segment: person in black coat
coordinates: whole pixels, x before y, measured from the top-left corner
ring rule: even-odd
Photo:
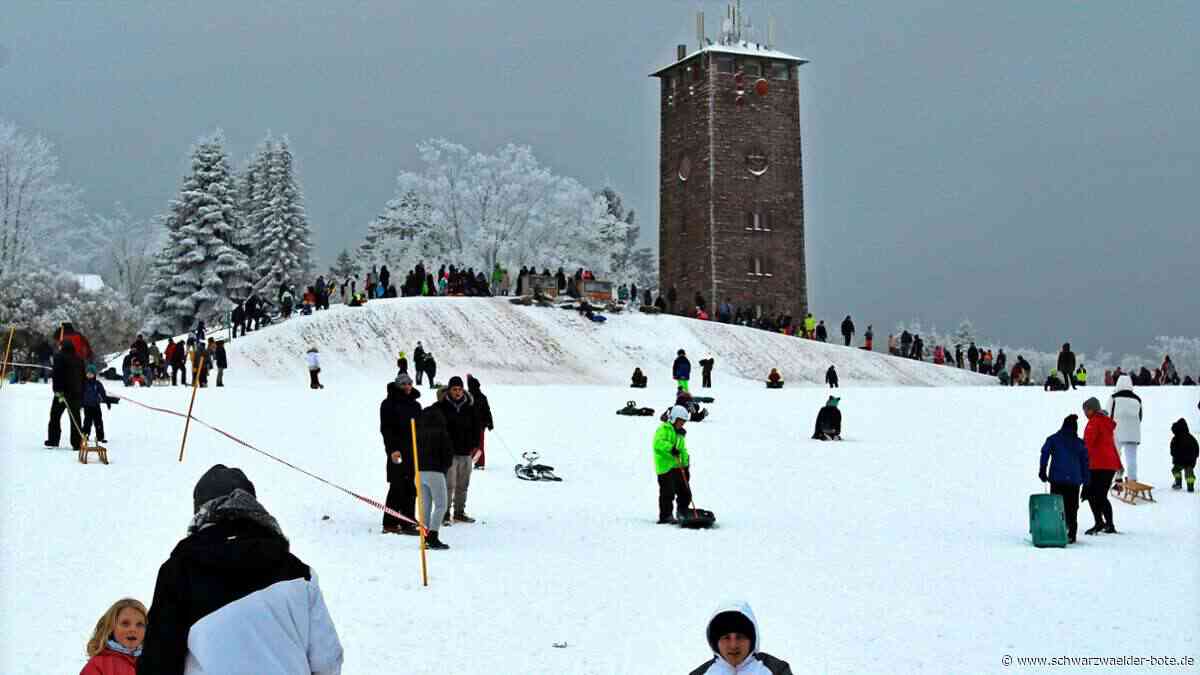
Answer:
[[[1197,440],[1190,432],[1185,418],[1180,418],[1172,425],[1171,429],[1173,436],[1170,446],[1170,452],[1172,459],[1173,489],[1182,489],[1184,476],[1186,476],[1187,492],[1195,492],[1195,468],[1200,450]]]
[[[42,339],[38,344],[34,352],[36,358],[39,365],[44,367],[39,369],[41,377],[41,382],[45,383],[49,380],[54,352],[53,348],[48,340]]]
[[[494,417],[487,397],[481,390],[481,384],[479,380],[468,374],[467,380],[468,390],[474,400],[480,429],[479,438],[479,450],[478,457],[474,465],[475,470],[485,470],[485,439],[486,431],[494,430]]]
[[[448,510],[447,473],[453,463],[453,445],[446,427],[446,421],[440,407],[435,404],[423,410],[418,421],[418,449],[421,489],[421,511],[422,525],[427,529],[426,544],[428,548],[438,550],[450,548],[440,540],[439,531]]]
[[[825,378],[827,385],[832,388],[839,388],[839,378],[835,366],[831,365],[827,371]]]
[[[430,352],[426,352],[424,358],[423,358],[424,370],[428,380],[428,384],[431,388],[435,386],[435,379],[437,368],[437,363],[434,355]]]
[[[453,463],[447,474],[448,492],[452,504],[454,520],[461,522],[475,522],[466,514],[465,507],[473,462],[472,456],[478,447],[480,436],[480,425],[476,408],[471,394],[464,389],[462,378],[455,376],[450,378],[446,387],[439,392],[437,403],[446,419],[446,426],[452,442],[454,455]]]
[[[420,386],[424,373],[424,363],[426,353],[421,341],[418,341],[413,353],[413,363],[416,374],[416,384]],[[432,387],[433,383],[431,380],[430,384]]]
[[[45,447],[52,448],[58,447],[61,437],[61,415],[66,410],[70,418],[70,441],[73,449],[78,450],[82,441],[78,426],[81,422],[80,416],[85,376],[85,363],[76,355],[74,343],[64,340],[60,351],[54,358],[52,370],[52,389],[54,397],[50,411],[47,439],[44,443]]]
[[[412,431],[411,423],[421,415],[421,406],[418,400],[420,392],[413,388],[413,380],[406,374],[402,374],[387,385],[387,395],[380,405],[380,432],[383,439],[387,459],[386,472],[389,489],[385,502],[388,507],[413,521],[415,515],[416,486],[413,462]],[[417,528],[409,522],[402,521],[384,512],[382,527],[384,533],[418,534]]]
[[[238,303],[231,313],[232,330],[230,339],[236,339],[240,328],[243,337],[245,335],[245,328],[244,324],[246,319],[246,311],[243,303]]]
[[[841,332],[844,338],[844,342],[845,346],[850,346],[855,331],[855,327],[850,316],[848,314],[841,324]]]
[[[712,384],[711,376],[715,361],[712,356],[708,356],[698,362],[702,369],[702,388],[711,388]]]
[[[1072,375],[1076,370],[1076,359],[1074,354],[1071,350],[1069,343],[1064,343],[1058,356],[1057,367],[1058,371],[1062,374],[1069,384],[1071,389],[1076,389],[1076,383]]]
[[[213,357],[217,370],[216,387],[223,387],[223,372],[228,366],[227,356],[223,340],[215,340],[212,350]]]
[[[840,436],[842,417],[838,405],[841,399],[831,396],[825,406],[821,408],[816,419],[814,433],[812,438],[816,440],[841,440]]]

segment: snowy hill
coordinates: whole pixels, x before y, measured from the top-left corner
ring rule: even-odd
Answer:
[[[626,313],[608,315],[608,323],[597,325],[575,312],[554,308],[516,306],[500,298],[408,298],[374,301],[361,308],[338,306],[271,326],[226,345],[232,366],[274,380],[304,376],[303,354],[311,345],[320,349],[323,371],[353,370],[378,377],[381,371],[393,371],[399,349],[411,353],[419,339],[436,357],[439,374],[471,372],[492,382],[516,384],[541,383],[626,384],[634,367],[641,367],[653,385],[667,381],[677,348],[686,349],[699,380],[698,360],[712,354],[716,363],[714,378],[733,377],[763,382],[771,367],[777,367],[790,384],[823,384],[826,368],[835,363],[843,385],[866,384],[899,385],[959,385],[992,384],[996,380],[955,369],[737,326],[674,317]]]

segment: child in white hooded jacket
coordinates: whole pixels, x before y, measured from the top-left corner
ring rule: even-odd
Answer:
[[[1109,400],[1109,416],[1116,422],[1115,441],[1123,456],[1124,476],[1133,481],[1137,481],[1137,452],[1141,437],[1140,431],[1143,412],[1142,401],[1133,391],[1132,381],[1129,375],[1121,375],[1116,382],[1115,389]],[[1121,480],[1122,472],[1118,471],[1117,480]]]

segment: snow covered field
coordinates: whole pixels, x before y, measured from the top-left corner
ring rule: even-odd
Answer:
[[[42,449],[49,390],[43,385],[9,385],[0,390],[0,673],[71,673],[83,666],[85,642],[98,615],[118,596],[151,599],[157,568],[187,529],[195,480],[215,462],[243,467],[290,538],[294,552],[317,570],[347,654],[345,673],[685,673],[709,657],[702,633],[711,610],[725,598],[745,598],[759,615],[763,649],[790,661],[796,672],[1005,672],[1003,656],[1200,656],[1200,495],[1170,491],[1169,425],[1181,416],[1198,429],[1196,388],[1157,388],[1140,391],[1147,405],[1140,477],[1158,487],[1158,505],[1114,505],[1118,535],[1084,537],[1068,550],[1034,549],[1027,538],[1027,496],[1043,489],[1036,476],[1041,441],[1100,387],[1065,393],[972,386],[902,387],[897,383],[964,383],[981,379],[955,371],[723,326],[651,317],[616,317],[591,341],[567,324],[576,314],[504,305],[464,323],[452,301],[385,322],[386,303],[305,318],[232,343],[226,388],[200,390],[195,415],[335,482],[382,501],[386,488],[377,409],[398,348],[422,339],[439,357],[439,380],[469,371],[481,378],[498,420],[488,445],[489,470],[473,475],[468,509],[481,522],[442,530],[451,551],[430,552],[431,587],[421,588],[416,538],[379,535],[379,512],[193,424],[184,463],[177,463],[182,420],[122,403],[106,414],[112,465],[78,465],[71,451]],[[719,528],[697,532],[656,525],[656,488],[649,445],[657,420],[613,415],[628,398],[660,410],[673,399],[667,367],[677,345],[697,359],[709,347],[719,363],[711,418],[689,429],[697,505],[717,512]],[[791,382],[821,379],[829,356],[844,357],[843,380],[843,398],[846,443],[808,441],[815,412],[829,392],[817,385],[770,391],[737,373],[759,374],[774,360]],[[517,481],[510,468],[524,449],[537,449],[565,480],[555,485]],[[110,391],[173,410],[187,410],[184,388],[124,389]],[[322,348],[325,391],[307,390],[301,356],[310,341]],[[639,359],[652,381],[648,391],[629,390],[621,384]],[[342,324],[354,310],[368,320]],[[1081,530],[1092,524],[1085,504]]]

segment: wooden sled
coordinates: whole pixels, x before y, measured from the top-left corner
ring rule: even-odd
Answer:
[[[1155,502],[1152,492],[1153,486],[1139,482],[1130,480],[1125,480],[1120,485],[1121,488],[1117,494],[1117,499],[1131,505],[1137,505],[1139,499],[1145,502]]]
[[[79,452],[78,459],[81,464],[88,464],[88,457],[89,453],[96,453],[101,463],[106,465],[110,464],[107,457],[107,448],[100,445],[91,445],[86,437],[82,442]]]

